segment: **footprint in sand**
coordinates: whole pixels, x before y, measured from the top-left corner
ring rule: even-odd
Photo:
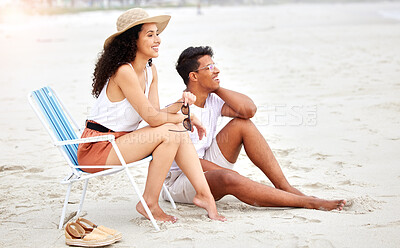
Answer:
[[[366,214],[372,212],[373,212],[377,209],[380,209],[382,204],[385,202],[383,201],[378,201],[374,199],[369,196],[362,196],[357,198],[349,199],[347,202],[344,208],[344,209],[343,213],[362,214]]]
[[[49,193],[51,194],[47,194],[47,197],[54,199],[58,198],[62,198],[64,195],[63,194],[55,193]]]
[[[337,183],[340,185],[342,185],[355,186],[365,187],[372,184],[369,184],[358,182],[354,180],[344,180],[346,181],[341,181]]]
[[[0,172],[7,171],[25,170],[26,167],[19,165],[2,165],[4,166],[0,166]]]
[[[293,234],[281,234],[283,235],[279,235],[278,237],[280,240],[279,244],[276,246],[277,248],[294,247],[299,247],[299,237]]]
[[[184,237],[186,238],[175,238],[175,239],[170,241],[173,246],[175,245],[182,246],[180,245],[187,247],[193,247],[193,245],[194,239],[189,237]]]
[[[329,113],[337,115],[341,115],[343,114],[337,111],[332,111]]]
[[[316,183],[311,183],[302,185],[302,187],[304,187],[314,189],[335,189],[334,187],[330,186],[327,185],[319,182],[314,182]]]
[[[340,167],[338,168],[352,168],[363,167],[363,165],[359,164],[349,164],[341,161],[337,161],[334,163]]]
[[[111,200],[111,202],[117,202],[124,201],[128,202],[132,199],[131,198],[122,196],[117,196],[119,197],[113,197]]]
[[[294,216],[294,219],[300,220],[301,223],[320,223],[323,221],[316,219],[310,219],[305,217],[299,216]]]
[[[352,143],[358,142],[357,141],[349,139],[344,138],[341,140],[346,141]]]
[[[344,168],[344,165],[345,163],[341,161],[338,161],[334,163],[340,168]]]
[[[44,180],[42,181],[48,180],[53,181],[54,179],[54,177],[50,177],[46,176],[36,175],[29,174],[25,176],[26,179],[39,180]]]
[[[328,155],[319,153],[315,153],[310,156],[317,158],[315,159],[319,160],[324,160],[328,158],[330,156]]]
[[[270,213],[271,218],[286,219],[293,219],[295,217],[292,213],[285,211],[275,211]]]
[[[275,152],[281,157],[285,157],[287,156],[294,151],[294,148],[289,148],[291,149],[274,149]]]
[[[37,168],[33,167],[35,168],[31,168],[26,171],[26,172],[31,173],[40,173],[44,171],[45,170],[41,168]]]
[[[370,228],[371,228],[392,227],[399,228],[400,226],[400,220],[396,220],[398,221],[393,221],[388,223],[382,224],[368,224],[362,225]]]
[[[289,164],[285,167],[287,167],[294,170],[298,170],[306,172],[309,172],[313,170],[314,168],[311,167],[299,166],[292,165],[291,163],[287,163]]]
[[[281,162],[281,166],[284,167],[289,168],[295,170],[300,170],[305,172],[309,172],[313,170],[313,168],[309,167],[294,165],[293,165],[291,161],[283,160]]]
[[[368,131],[372,134],[377,134],[379,131],[376,129],[368,129]]]
[[[312,239],[310,242],[310,247],[319,247],[330,248],[334,248],[333,244],[328,240],[324,239]]]

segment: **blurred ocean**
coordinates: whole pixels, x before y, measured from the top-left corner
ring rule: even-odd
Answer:
[[[392,19],[399,20],[400,22],[400,10],[387,10],[383,11],[378,11],[378,12],[382,17]]]

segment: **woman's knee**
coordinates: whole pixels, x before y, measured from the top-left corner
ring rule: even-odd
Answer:
[[[173,143],[180,144],[182,140],[182,137],[187,136],[186,132],[181,132],[183,131],[181,127],[177,124],[169,123],[167,123],[157,127],[162,135],[163,139],[163,141],[169,143]]]
[[[176,131],[183,131],[185,130],[181,124],[170,123],[167,123],[163,124],[155,128],[162,130],[163,132],[170,133],[176,133]]]

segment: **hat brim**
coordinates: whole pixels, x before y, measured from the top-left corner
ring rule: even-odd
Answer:
[[[158,29],[158,34],[162,32],[166,27],[168,24],[170,20],[171,16],[167,15],[159,15],[161,16],[156,16],[147,18],[140,20],[137,21],[127,26],[127,27],[120,31],[115,33],[106,39],[104,43],[104,48],[106,48],[115,38],[116,37],[121,34],[133,27],[140,24],[151,23],[155,23]]]

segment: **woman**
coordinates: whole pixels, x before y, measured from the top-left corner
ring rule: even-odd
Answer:
[[[168,24],[170,16],[160,16],[150,17],[143,9],[135,8],[127,11],[120,16],[117,21],[117,28],[118,32],[109,37],[104,44],[104,50],[95,67],[92,93],[97,99],[84,131],[82,137],[98,136],[105,133],[112,134],[116,137],[116,142],[123,156],[127,163],[137,161],[152,154],[153,158],[149,165],[148,175],[143,197],[156,220],[176,222],[176,218],[163,212],[158,203],[159,196],[163,182],[174,159],[187,176],[197,192],[193,202],[197,206],[207,209],[209,218],[224,221],[224,217],[218,214],[214,200],[204,176],[197,154],[187,132],[175,132],[185,130],[181,124],[187,116],[177,113],[183,105],[187,106],[195,102],[195,96],[189,92],[184,92],[181,99],[166,109],[160,110],[159,105],[157,72],[156,67],[152,64],[151,59],[157,57],[160,43],[159,35]],[[110,165],[121,164],[110,142],[99,142],[80,145],[78,149],[78,164],[103,164]],[[191,115],[192,123],[202,133],[206,132],[197,118]],[[138,212],[148,218],[140,201],[136,207]],[[138,130],[139,124],[143,119],[150,125]],[[96,169],[89,169],[88,172],[96,172]]]

